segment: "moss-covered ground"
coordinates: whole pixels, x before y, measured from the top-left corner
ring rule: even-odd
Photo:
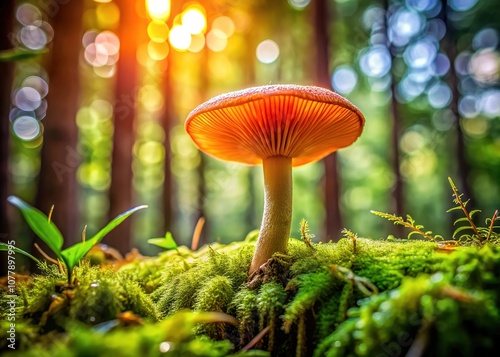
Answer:
[[[13,296],[3,291],[1,297],[2,314],[0,347],[14,356],[219,356],[233,355],[320,356],[492,356],[500,347],[500,246],[490,245],[442,250],[437,243],[426,241],[378,241],[366,239],[342,239],[338,243],[310,244],[291,238],[287,255],[276,255],[254,276],[246,278],[255,243],[253,234],[243,242],[208,246],[195,253],[183,247],[149,258],[133,260],[118,268],[111,265],[91,266],[85,261],[75,270],[75,287],[65,286],[65,277],[56,265],[44,266],[43,273],[17,284],[17,295]],[[15,306],[16,351],[8,347],[10,306]]]

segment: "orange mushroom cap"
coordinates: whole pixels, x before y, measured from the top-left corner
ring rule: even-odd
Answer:
[[[318,160],[339,149],[351,145],[360,135],[364,125],[364,117],[357,107],[341,96],[329,90],[313,86],[287,85],[268,85],[233,92],[215,97],[197,107],[188,115],[185,125],[186,130],[200,150],[219,159],[255,165],[261,164],[264,157],[283,156],[292,158],[292,166],[299,166]]]

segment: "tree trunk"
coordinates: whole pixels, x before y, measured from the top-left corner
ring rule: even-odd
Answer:
[[[404,207],[404,183],[400,168],[400,154],[399,143],[401,134],[402,120],[398,107],[398,104],[395,95],[395,88],[394,77],[391,78],[391,94],[390,117],[392,121],[391,130],[392,168],[395,179],[394,189],[392,194],[393,198],[392,202],[393,210],[397,216],[403,217],[405,216]],[[404,230],[402,226],[398,225],[393,226],[394,235],[399,238],[404,238]],[[391,54],[391,60],[394,58]]]
[[[80,234],[77,234],[78,226],[78,216],[76,171],[81,157],[76,151],[78,133],[75,119],[79,103],[79,55],[81,46],[83,2],[79,1],[71,1],[58,7],[58,11],[54,13],[52,24],[55,34],[52,46],[50,62],[48,68],[50,90],[47,97],[48,105],[47,115],[43,121],[44,127],[44,142],[41,153],[41,163],[37,195],[36,206],[45,213],[49,212],[51,205],[55,206],[52,219],[59,228],[65,239],[66,244],[72,244],[80,240]]]
[[[337,241],[340,237],[342,227],[342,220],[340,208],[340,186],[339,179],[340,175],[337,154],[333,153],[323,159],[324,168],[325,212],[325,233],[322,239],[325,242],[332,240]],[[317,84],[328,89],[332,89],[329,67],[329,32],[328,25],[331,20],[328,6],[326,0],[316,0],[314,10],[314,29],[316,44],[316,68]]]
[[[120,9],[120,23],[117,33],[120,40],[120,50],[116,76],[115,99],[116,103],[114,117],[114,127],[111,172],[111,183],[109,191],[109,220],[133,207],[133,197],[132,150],[135,140],[134,123],[136,115],[137,79],[137,71],[136,50],[138,46],[137,36],[140,31],[139,21],[134,8],[127,0],[118,0],[117,4]],[[116,227],[106,238],[104,242],[124,254],[130,251],[132,244],[132,228],[133,216]]]
[[[209,221],[206,216],[205,204],[206,200],[207,192],[205,177],[205,173],[207,164],[207,159],[204,153],[199,152],[200,158],[200,162],[196,170],[198,183],[197,190],[198,199],[197,202],[197,211],[195,225],[201,217],[205,218],[205,222],[199,238],[198,248],[209,242],[209,229],[210,231]],[[209,49],[205,46],[201,53],[200,64],[201,68],[199,72],[200,77],[199,90],[200,97],[202,101],[208,100],[209,80],[208,76],[209,72],[208,64],[209,58]]]
[[[0,241],[5,242],[9,240],[10,228],[7,204],[7,199],[9,192],[9,185],[10,181],[9,168],[9,117],[11,90],[13,75],[13,64],[6,62],[0,62],[0,73],[2,73],[2,81],[0,81]],[[8,0],[0,3],[0,50],[10,49],[11,45],[8,36],[12,30],[12,22],[14,10],[14,0]],[[7,272],[7,264],[3,264],[0,268],[0,276],[4,276]]]
[[[467,199],[473,199],[472,191],[468,181],[468,177],[470,172],[470,166],[466,157],[466,146],[463,132],[460,125],[460,114],[458,110],[458,105],[460,97],[459,87],[458,89],[459,82],[454,65],[457,55],[457,51],[455,30],[453,26],[449,21],[447,14],[448,8],[448,0],[442,0],[442,8],[440,16],[446,27],[446,32],[442,42],[442,47],[451,64],[447,78],[447,82],[451,89],[453,95],[450,107],[455,119],[456,145],[456,152],[457,172],[459,180],[459,187],[461,191]]]
[[[164,150],[165,148],[164,175],[163,194],[162,199],[164,223],[164,232],[168,231],[172,233],[174,237],[176,236],[173,231],[173,218],[174,214],[173,210],[174,184],[171,168],[171,162],[172,154],[171,150],[170,131],[176,121],[176,117],[173,98],[174,92],[172,82],[172,63],[173,65],[172,53],[169,53],[167,59],[167,67],[163,81],[163,93],[165,100],[165,109],[162,117],[161,122],[165,135]]]
[[[401,117],[395,94],[396,90],[395,78],[390,71],[391,83],[390,89],[391,93],[391,101],[389,109],[389,113],[391,132],[391,148],[392,156],[391,165],[395,181],[392,194],[392,211],[398,216],[404,217],[405,213],[404,204],[404,183],[400,168],[400,151],[399,144],[402,128],[403,121]],[[387,0],[385,0],[384,3],[384,36],[386,36],[387,42],[386,46],[391,55],[391,63],[393,63],[394,58],[392,49],[388,39],[388,16],[389,4]],[[404,237],[404,230],[402,226],[398,225],[394,225],[392,229],[396,237]]]

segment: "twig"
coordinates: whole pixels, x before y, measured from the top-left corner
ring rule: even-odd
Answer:
[[[52,205],[49,212],[48,216],[48,220],[49,224],[51,222],[51,218],[54,210],[55,205]]]
[[[498,210],[496,210],[493,215],[489,228],[488,234],[486,240],[487,241],[488,241],[493,231],[494,225],[494,223],[498,216]]]
[[[46,253],[45,253],[37,243],[34,243],[35,248],[39,251],[39,252],[46,260],[51,262],[57,265],[59,265],[59,261],[52,258]]]
[[[196,225],[194,230],[192,239],[191,250],[195,251],[196,249],[197,251],[198,247],[201,235],[202,230],[205,222],[205,218],[204,217],[200,217]]]
[[[243,352],[245,352],[249,350],[255,346],[269,331],[270,330],[270,326],[268,326],[265,328],[260,332],[246,345],[240,350]]]

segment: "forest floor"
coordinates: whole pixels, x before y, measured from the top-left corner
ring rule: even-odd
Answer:
[[[257,237],[254,231],[243,241],[226,245],[214,244],[195,252],[183,247],[162,253],[155,257],[145,257],[135,254],[120,262],[91,265],[90,260],[83,260],[75,270],[75,283],[70,288],[65,281],[66,277],[56,264],[42,263],[42,274],[18,279],[16,295],[3,290],[0,299],[2,311],[0,347],[15,356],[158,356],[167,353],[172,356],[266,356],[401,356],[457,356],[490,355],[498,348],[500,337],[500,245],[489,243],[479,246],[451,246],[423,240],[371,240],[351,236],[336,243],[316,243],[295,239],[290,240],[287,254],[277,254],[254,275],[246,277]],[[10,332],[13,315],[14,319],[14,341]]]

